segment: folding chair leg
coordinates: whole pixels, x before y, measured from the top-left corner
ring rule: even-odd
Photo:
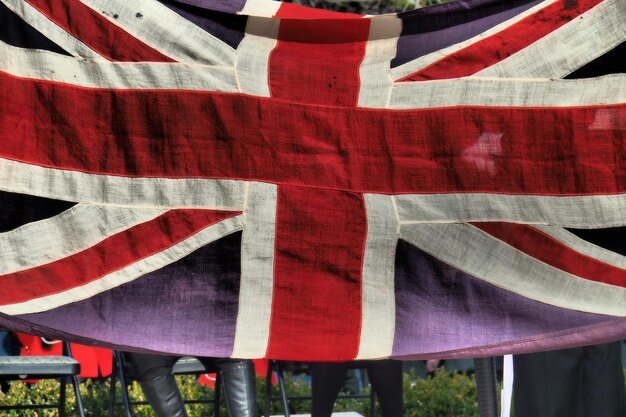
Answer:
[[[118,352],[117,353],[118,356],[116,361],[118,366],[118,374],[121,386],[121,390],[123,402],[125,410],[126,417],[132,417],[131,405],[129,397],[128,388],[124,374],[123,369],[124,363],[123,365],[123,361],[122,353]]]
[[[265,397],[265,404],[264,417],[269,417],[272,398],[271,392],[272,386],[271,381],[272,383],[272,377],[274,365],[274,361],[269,359],[268,363],[268,367],[266,376]]]
[[[65,405],[66,399],[66,377],[61,377],[59,380],[60,388],[59,386],[60,391],[59,400],[59,413],[60,417],[66,417],[66,409]]]
[[[283,370],[280,364],[277,363],[277,379],[278,379],[281,396],[282,404],[283,402],[284,416],[286,417],[290,417],[289,404],[288,406],[287,394],[284,379]]]
[[[79,417],[85,417],[84,407],[83,407],[81,394],[80,393],[80,387],[78,379],[76,375],[71,375],[71,381],[74,388],[75,400],[76,408],[79,414]],[[61,387],[63,400],[62,401],[62,411],[60,412],[60,416],[63,417],[65,416],[65,408],[66,386],[66,378],[62,378],[62,383]],[[63,343],[63,353],[72,357],[72,351],[71,344],[67,341]]]
[[[109,402],[108,417],[113,417],[116,400],[116,396],[117,374],[117,364],[116,353],[114,350],[112,359],[113,361],[112,372],[110,378]]]
[[[370,387],[371,392],[370,393],[370,402],[369,413],[369,417],[374,417],[375,415],[376,399],[376,395],[373,389],[373,387]]]
[[[74,389],[76,408],[80,417],[85,417],[84,407],[83,407],[81,394],[80,393],[80,387],[78,379],[76,375],[71,376]]]
[[[271,387],[272,376],[275,368],[276,373],[279,385],[281,400],[283,407],[285,417],[290,417],[290,414],[287,397],[282,368],[278,362],[273,360],[268,360],[268,368],[266,376],[265,408],[264,417],[269,417],[272,399]]]
[[[221,377],[219,371],[216,375],[216,378],[214,388],[214,417],[219,417],[220,415],[221,390]]]
[[[113,417],[116,403],[116,385],[119,378],[121,389],[122,400],[125,411],[125,417],[132,417],[130,400],[129,399],[128,390],[124,376],[123,369],[123,360],[121,352],[113,351],[113,363],[109,396],[109,406],[108,417]]]

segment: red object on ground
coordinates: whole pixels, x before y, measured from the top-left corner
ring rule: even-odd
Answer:
[[[85,378],[106,377],[110,375],[112,371],[112,351],[108,349],[88,346],[71,343],[72,355],[81,365],[81,372],[78,377]],[[43,356],[62,355],[62,343],[56,340],[50,341],[46,341],[39,337],[16,332],[16,334],[22,346],[20,356]]]

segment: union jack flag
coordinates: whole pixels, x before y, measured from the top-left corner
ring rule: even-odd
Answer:
[[[390,357],[465,357],[524,352],[616,340],[626,336],[626,253],[622,236],[626,220],[626,2],[622,0],[465,0],[392,15],[364,16],[336,13],[271,1],[147,0],[0,0],[0,324],[13,329],[111,347],[195,355],[304,360],[341,360]]]

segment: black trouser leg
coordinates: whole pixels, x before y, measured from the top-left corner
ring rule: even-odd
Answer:
[[[612,343],[589,346],[583,348],[583,373],[582,378],[583,396],[584,417],[622,417],[626,416],[625,403],[624,378],[621,357],[621,341]]]
[[[619,341],[614,343],[522,355],[516,355],[514,359],[514,404],[516,417],[625,417],[624,382]]]
[[[312,417],[330,417],[332,413],[335,401],[341,388],[344,384],[348,368],[347,363],[312,363]]]
[[[373,389],[380,402],[382,417],[401,417],[403,414],[403,398],[402,375],[402,364],[400,361],[388,360],[381,360],[377,361],[370,361],[366,362],[369,379]]]
[[[543,352],[518,355],[514,356],[514,404],[516,417],[581,417],[581,368],[582,348],[575,348],[547,352]]]

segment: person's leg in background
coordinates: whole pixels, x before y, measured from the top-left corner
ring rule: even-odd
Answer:
[[[256,380],[253,362],[249,360],[227,359],[213,359],[212,361],[219,370],[225,399],[228,411],[231,417],[256,417],[258,413],[256,399]],[[202,361],[206,358],[200,358]]]
[[[581,370],[582,348],[575,348],[546,352],[542,352],[518,355],[514,355],[514,416],[519,417],[582,417],[581,396]]]
[[[337,363],[321,362],[314,362],[312,366],[312,417],[330,417],[332,413],[335,401],[339,392],[345,383],[348,367],[348,363],[342,362]]]
[[[367,361],[367,370],[369,379],[373,389],[380,403],[382,417],[401,417],[403,414],[403,397],[402,374],[402,362],[393,360],[377,360],[375,361]]]
[[[20,351],[20,345],[19,341],[12,332],[0,328],[0,356],[15,356],[19,355]],[[7,381],[0,381],[0,392],[8,392],[9,388],[9,385]]]
[[[176,356],[136,353],[126,353],[127,357],[134,363],[137,375],[137,379],[147,400],[152,407],[157,417],[187,417],[186,409],[175,378],[172,372],[173,365],[180,358]]]
[[[369,379],[373,389],[381,405],[382,417],[401,417],[403,409],[402,374],[402,365],[401,361],[385,360],[377,360],[373,361],[363,361],[363,367],[367,369]],[[339,392],[344,385],[349,365],[348,361],[340,363],[312,363],[312,370],[312,417],[327,417],[331,416],[334,404]]]
[[[623,366],[621,355],[621,342],[610,343],[583,347],[583,372],[582,376],[583,392],[583,407],[585,417],[624,417],[626,414]]]

